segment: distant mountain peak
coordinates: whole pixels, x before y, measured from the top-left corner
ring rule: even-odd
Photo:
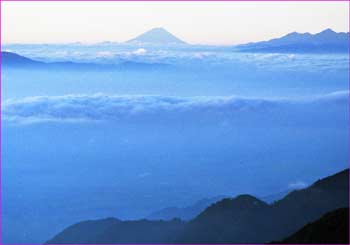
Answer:
[[[319,34],[322,33],[337,33],[330,28],[328,28],[324,30],[319,33]]]
[[[332,30],[333,29],[327,28],[329,29],[326,29],[314,35],[316,36],[324,38],[330,38],[328,39],[335,38],[338,34],[338,33]],[[343,33],[339,33],[341,36],[342,34]]]
[[[138,36],[126,42],[129,43],[135,43],[156,44],[185,44],[187,43],[178,38],[162,27],[156,27],[158,28],[153,28]]]

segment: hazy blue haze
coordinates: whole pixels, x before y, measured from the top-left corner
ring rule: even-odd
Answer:
[[[2,71],[3,105],[3,243],[43,242],[68,225],[82,220],[112,216],[120,218],[140,218],[164,207],[189,205],[204,197],[248,193],[262,196],[309,184],[317,179],[345,168],[347,163],[348,58],[346,54],[328,55],[322,54],[259,54],[234,52],[228,47],[146,47],[106,43],[98,45],[40,45],[32,46],[14,45],[3,47],[25,56],[45,61],[72,61],[118,64],[125,61],[169,64],[166,69],[132,69],[97,71],[87,71],[8,69]]]

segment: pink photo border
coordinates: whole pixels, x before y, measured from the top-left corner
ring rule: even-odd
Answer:
[[[59,1],[70,2],[77,1],[81,2],[86,1],[106,2],[115,1],[123,2],[121,1],[129,2],[127,1],[138,2],[150,1],[163,2],[171,1],[182,2],[205,2],[207,1],[216,2],[233,2],[289,2],[293,1],[294,2],[348,2],[348,30],[350,33],[350,0],[100,0],[102,1],[94,0],[0,0],[0,245],[5,245],[2,241],[2,192],[2,69],[2,33],[1,29],[2,25],[1,20],[2,2],[21,1],[21,2],[46,1],[52,1],[56,2]],[[348,45],[349,46],[348,61],[348,116],[347,114],[348,122],[348,160],[347,158],[348,167],[350,167],[350,37]],[[29,245],[40,245],[38,244],[26,244]],[[212,244],[203,244],[206,245],[214,245]],[[240,244],[243,245],[251,245],[249,244]],[[350,233],[349,235],[349,242],[350,240]],[[176,245],[181,245],[179,244],[173,244]],[[66,245],[71,245],[70,243]],[[96,243],[92,245],[97,245]],[[128,245],[133,245],[132,243]],[[350,204],[350,198],[349,201]],[[350,221],[350,215],[349,218]]]

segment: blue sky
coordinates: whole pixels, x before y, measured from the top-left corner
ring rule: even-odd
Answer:
[[[190,43],[197,44],[234,44],[268,39],[281,36],[292,31],[317,33],[329,27],[338,32],[348,30],[348,2],[342,2],[193,2],[39,2],[8,2],[2,2],[2,37],[4,43],[57,43],[76,42],[91,43],[105,41],[113,41],[122,42],[132,38],[141,33],[155,27],[164,27],[180,38]]]

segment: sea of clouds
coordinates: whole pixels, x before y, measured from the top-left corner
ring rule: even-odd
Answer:
[[[89,122],[110,121],[152,119],[156,119],[163,116],[169,116],[174,119],[184,118],[196,115],[203,118],[209,118],[214,119],[219,117],[238,118],[243,115],[261,115],[274,114],[280,112],[292,112],[296,110],[304,114],[307,109],[322,114],[321,108],[346,108],[348,100],[348,91],[339,91],[333,93],[297,98],[255,98],[232,96],[228,96],[186,97],[145,95],[110,95],[101,93],[90,95],[39,96],[20,99],[9,99],[4,102],[2,111],[3,115],[3,119],[5,123],[25,124],[48,122]]]

